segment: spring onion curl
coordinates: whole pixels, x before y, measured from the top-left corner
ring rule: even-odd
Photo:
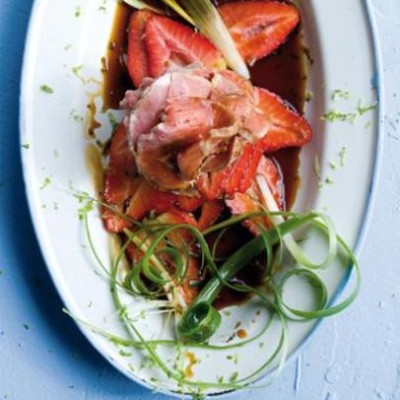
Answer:
[[[190,342],[203,342],[210,338],[219,327],[221,320],[219,313],[212,305],[213,302],[224,287],[228,285],[230,280],[232,280],[243,267],[247,265],[265,249],[265,242],[270,246],[278,244],[282,236],[302,226],[309,221],[317,217],[317,214],[310,213],[303,216],[295,216],[256,237],[243,246],[230,256],[215,273],[183,315],[178,327],[178,332],[180,337]]]
[[[247,376],[232,382],[227,383],[221,382],[215,382],[193,381],[186,378],[183,372],[175,369],[171,369],[162,359],[157,352],[156,348],[160,345],[169,345],[180,346],[180,343],[175,341],[150,341],[146,340],[136,326],[133,320],[128,314],[126,306],[123,304],[119,294],[118,285],[118,265],[114,263],[111,272],[111,292],[119,314],[121,318],[125,323],[125,327],[135,340],[128,340],[107,333],[95,327],[89,325],[91,329],[104,336],[116,344],[125,346],[130,345],[146,351],[152,362],[160,368],[168,378],[177,382],[180,387],[185,388],[185,393],[201,390],[211,389],[234,390],[241,390],[249,387],[249,383],[255,378],[259,377],[264,370],[273,363],[280,354],[281,354],[276,374],[280,372],[286,358],[287,334],[287,330],[283,315],[270,304],[271,308],[276,311],[282,327],[278,343],[273,352],[261,366]],[[222,346],[212,346],[199,343],[195,344],[192,347],[215,350],[224,350],[230,348],[241,347],[255,340],[267,331],[272,322],[272,317],[257,335],[246,341],[238,344]],[[257,388],[256,385],[251,388]]]
[[[84,195],[77,197],[80,202],[87,201],[79,211],[79,215],[85,229],[95,261],[100,264],[101,271],[107,270],[117,314],[129,333],[130,339],[120,337],[85,322],[71,315],[75,319],[93,331],[103,336],[119,347],[132,347],[144,352],[168,379],[175,381],[184,393],[191,393],[206,389],[238,389],[264,387],[250,384],[273,365],[278,366],[275,370],[276,375],[283,366],[286,358],[288,336],[287,325],[288,320],[306,320],[332,315],[343,310],[355,299],[359,290],[360,276],[357,261],[346,243],[334,232],[334,238],[341,252],[337,254],[329,242],[333,229],[323,215],[316,212],[301,214],[290,212],[261,212],[232,217],[211,227],[201,234],[193,225],[181,224],[177,225],[161,223],[156,218],[140,222],[124,217],[132,223],[132,229],[126,231],[119,245],[119,252],[114,256],[110,271],[98,255],[91,235],[87,214],[93,210],[92,203],[96,201],[106,207],[102,202]],[[173,347],[180,351],[185,347],[216,351],[246,346],[265,335],[273,320],[280,325],[280,333],[267,358],[256,368],[245,376],[237,377],[234,382],[207,382],[188,379],[183,372],[168,365],[158,351],[160,347]],[[288,267],[276,266],[276,255],[282,253],[276,246],[285,247],[285,236],[306,226],[314,229],[328,239],[328,259],[344,256],[349,269],[355,266],[357,283],[355,287],[346,300],[332,306],[328,304],[327,288],[316,272],[316,266],[303,253],[298,259],[296,251],[288,252],[299,266]],[[257,296],[264,305],[268,318],[263,328],[249,339],[226,345],[208,344],[206,338],[219,326],[219,314],[213,306],[213,302],[223,287]],[[167,311],[160,310],[160,300],[154,301],[154,310],[171,313],[172,309],[181,316],[179,325],[183,326],[184,334],[177,340],[157,338],[147,339],[137,326],[137,317],[132,315],[120,296],[122,292],[152,299],[163,298],[162,303],[169,305]],[[244,245],[229,257],[216,259],[218,244],[226,230],[249,219],[256,223],[260,216],[269,218],[278,217],[287,219],[269,231],[260,228],[261,234]],[[186,270],[188,256],[196,256],[208,270],[210,277],[193,304],[178,311],[169,296],[178,289]],[[284,288],[291,278],[298,276],[308,280],[312,294],[318,299],[313,310],[299,310],[286,303],[284,296]],[[266,260],[264,282],[256,288],[231,278],[243,267],[264,251],[267,258],[273,258],[272,262]],[[133,243],[142,252],[141,256],[128,270],[123,262],[127,247]],[[176,270],[169,269],[170,283],[164,275],[165,257],[176,263]],[[186,242],[175,239],[183,231],[189,232],[192,239]],[[213,232],[216,239],[211,247],[207,238]],[[191,322],[195,317],[201,329],[195,330]],[[189,314],[194,308],[194,316]]]

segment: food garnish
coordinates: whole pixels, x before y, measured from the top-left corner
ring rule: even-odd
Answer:
[[[153,365],[183,392],[199,396],[202,391],[241,389],[252,383],[274,365],[281,369],[286,357],[287,322],[312,320],[340,312],[354,300],[359,290],[359,273],[356,260],[351,250],[336,232],[330,219],[319,212],[294,213],[286,209],[285,177],[274,151],[304,146],[313,138],[313,131],[305,117],[285,100],[265,87],[258,87],[249,80],[249,67],[278,49],[300,22],[300,11],[292,3],[266,0],[228,2],[216,8],[210,0],[165,1],[151,4],[135,0],[125,0],[135,8],[129,19],[126,67],[134,88],[127,88],[120,105],[125,115],[121,121],[111,120],[115,128],[107,148],[103,190],[98,200],[81,193],[80,215],[86,230],[89,246],[103,271],[110,279],[112,296],[131,339],[122,338],[86,323],[89,328],[109,339],[118,346],[132,347],[144,352]],[[280,335],[267,359],[246,375],[236,372],[228,379],[219,378],[211,382],[197,381],[193,368],[198,361],[190,349],[217,351],[246,346],[259,340],[275,322],[280,324]],[[235,336],[239,342],[220,344],[216,338],[223,320],[221,299],[228,292],[243,299],[257,298],[263,306],[267,321],[261,331],[250,337],[245,329],[236,329]],[[152,300],[153,307],[160,312],[172,313],[175,318],[175,339],[146,339],[130,314],[123,299],[125,295]],[[335,305],[329,304],[329,293],[317,270],[328,268],[340,256],[348,268],[355,267],[357,281],[348,298]],[[88,215],[98,203],[105,229],[116,236],[119,245],[110,268],[99,257],[91,234]],[[299,309],[285,299],[284,288],[294,277],[307,281],[314,306],[309,309]],[[326,257],[321,261],[310,260],[299,244],[299,240],[306,240],[305,232],[325,237]],[[186,349],[191,361],[186,370],[175,369],[159,355],[158,350],[162,346]],[[147,382],[158,388],[169,388],[168,384],[154,378]]]

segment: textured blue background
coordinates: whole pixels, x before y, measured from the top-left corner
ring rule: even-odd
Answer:
[[[132,383],[111,367],[91,347],[68,317],[61,313],[62,304],[49,277],[37,244],[28,212],[24,191],[19,156],[18,129],[18,105],[20,73],[25,36],[32,0],[5,1],[0,0],[0,303],[0,399],[32,400],[155,399],[167,397],[153,394]],[[374,18],[377,24],[383,64],[383,103],[384,149],[372,219],[360,257],[363,274],[363,282],[361,294],[353,306],[343,314],[323,322],[298,359],[287,365],[283,373],[271,387],[251,394],[240,394],[237,399],[310,400],[368,400],[373,399],[400,400],[400,134],[400,45],[400,0],[372,0]]]

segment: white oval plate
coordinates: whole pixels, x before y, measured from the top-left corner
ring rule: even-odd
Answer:
[[[85,153],[88,143],[84,133],[88,96],[96,96],[100,87],[100,59],[105,54],[115,10],[116,0],[69,1],[59,0],[36,0],[30,26],[23,73],[21,107],[21,146],[26,188],[33,220],[38,238],[51,275],[68,309],[75,317],[120,336],[127,336],[116,315],[107,280],[98,274],[98,267],[85,249],[81,223],[77,216],[78,203],[73,193],[81,190],[94,195],[93,180],[85,164]],[[378,145],[377,132],[377,110],[362,111],[376,101],[373,85],[375,66],[371,34],[366,8],[363,0],[303,0],[302,7],[306,39],[314,60],[309,76],[308,88],[315,94],[306,111],[316,134],[315,140],[302,151],[301,173],[302,181],[295,208],[301,210],[313,208],[328,213],[334,221],[338,230],[351,246],[355,246],[364,223],[372,185]],[[215,352],[192,349],[197,362],[193,366],[194,380],[227,382],[236,375],[238,379],[251,373],[268,357],[279,338],[280,325],[276,324],[262,337],[247,347]],[[80,324],[86,338],[117,368],[136,382],[171,393],[179,390],[176,384],[146,362],[141,352],[122,349]],[[250,302],[245,306],[231,308],[223,317],[223,328],[218,332],[216,341],[224,341],[232,332],[238,321],[250,336],[259,331],[264,315],[258,316],[259,305]],[[288,326],[288,352],[293,353],[310,334],[316,323],[293,323]],[[90,218],[93,235],[101,257],[107,265],[109,254],[107,235],[102,228],[98,215],[91,213]],[[337,265],[323,274],[332,298],[347,278],[346,270]],[[162,317],[147,314],[146,318],[138,318],[137,324],[147,338],[155,337],[161,329]],[[353,121],[323,121],[320,116],[333,110],[357,115]],[[127,297],[126,304],[132,314],[139,316],[145,304]],[[291,297],[300,307],[306,303],[306,293],[296,289]],[[318,240],[314,237],[305,242],[305,247],[313,253],[321,252]],[[100,137],[108,138],[111,127],[103,115],[103,126],[96,134]],[[161,357],[172,366],[176,357],[172,350],[162,350]],[[332,96],[336,90],[349,93],[350,97]],[[319,177],[314,170],[316,156],[320,165]],[[188,365],[187,354],[182,354],[183,369]],[[215,394],[224,392],[222,388],[207,391]],[[50,94],[43,84],[53,89]],[[98,97],[96,103],[99,110],[101,105]]]

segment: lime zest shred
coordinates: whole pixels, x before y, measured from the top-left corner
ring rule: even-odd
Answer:
[[[373,102],[372,104],[368,105],[363,105],[362,101],[361,100],[358,102],[357,109],[358,114],[362,116],[363,115],[368,112],[376,109],[377,107],[377,102]]]
[[[345,164],[345,162],[347,154],[347,149],[346,147],[342,147],[342,149],[341,149],[339,154],[340,160],[340,165],[343,167]]]
[[[44,93],[48,94],[52,94],[54,93],[54,89],[50,86],[47,84],[43,84],[40,86],[40,90]]]
[[[46,176],[48,177],[45,177],[43,181],[41,187],[40,185],[40,190],[43,190],[50,186],[52,182],[52,180],[50,176]]]
[[[313,164],[313,170],[317,178],[321,178],[321,168],[319,156],[317,153],[314,157]]]
[[[82,12],[81,6],[77,5],[79,6],[76,6],[74,14],[75,17],[77,18],[81,16]]]
[[[325,113],[321,116],[321,120],[324,121],[334,122],[338,121],[354,123],[357,117],[357,113],[353,112],[342,112],[335,109],[332,109]]]
[[[331,96],[331,99],[334,101],[339,98],[346,99],[346,100],[351,98],[351,93],[348,91],[340,89],[335,89],[337,90],[334,90]]]

